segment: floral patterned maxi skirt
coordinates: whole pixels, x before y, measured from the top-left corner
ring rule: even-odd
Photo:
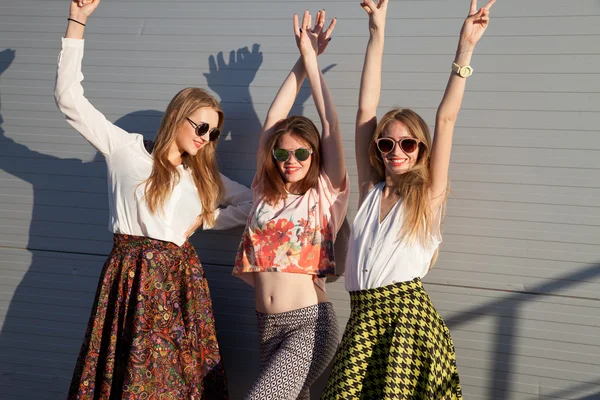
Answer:
[[[68,399],[117,399],[176,400],[228,399],[226,376],[218,346],[209,289],[203,270],[193,246],[188,241],[181,247],[171,243],[137,236],[115,235],[113,249],[103,268],[87,330],[71,383]]]

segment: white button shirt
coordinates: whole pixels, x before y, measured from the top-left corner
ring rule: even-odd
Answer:
[[[144,183],[150,175],[153,167],[153,158],[145,149],[142,135],[129,133],[111,123],[85,99],[82,85],[83,77],[81,66],[84,51],[84,40],[62,38],[62,50],[59,56],[55,96],[58,107],[66,116],[67,121],[91,143],[105,157],[108,170],[108,188],[110,216],[109,229],[115,233],[149,237],[155,239],[172,242],[181,247],[187,239],[185,234],[202,212],[202,206],[191,172],[182,166],[177,167],[181,177],[165,204],[162,212],[151,213],[144,199]],[[226,229],[245,224],[251,207],[252,190],[221,175],[226,191],[222,202],[225,207],[215,210],[215,226],[211,229]]]
[[[381,197],[385,182],[381,182],[373,187],[367,195],[360,208],[354,220],[348,246],[348,252],[346,260],[345,284],[346,290],[353,291],[377,288],[399,282],[410,281],[416,277],[423,278],[428,272],[431,260],[442,239],[440,232],[441,206],[434,219],[431,241],[427,247],[416,244],[409,245],[404,241],[398,240],[403,217],[403,208],[401,199],[395,204],[383,221],[379,222]]]

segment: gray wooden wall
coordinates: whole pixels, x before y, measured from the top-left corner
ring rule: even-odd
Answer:
[[[475,74],[471,77],[457,128],[451,170],[452,189],[440,261],[427,278],[427,288],[454,335],[465,399],[531,400],[536,399],[600,399],[600,0],[499,0],[492,10],[492,23],[473,60]],[[52,99],[56,62],[68,10],[68,0],[0,1],[0,399],[64,399],[85,327],[102,263],[111,246],[108,221],[105,167],[102,159],[63,119]],[[367,36],[367,21],[358,1],[249,1],[104,0],[86,29],[85,88],[89,99],[114,122],[127,129],[152,137],[169,99],[184,86],[207,86],[219,96],[226,114],[226,134],[218,150],[224,174],[248,185],[252,179],[259,128],[274,94],[298,55],[290,29],[292,13],[322,8],[340,20],[329,49],[321,61],[339,109],[351,179],[356,180],[352,139],[360,73]],[[446,83],[458,33],[470,0],[390,1],[381,113],[394,105],[413,107],[431,123]],[[256,374],[258,346],[251,289],[229,275],[241,230],[200,234],[193,239],[209,277],[220,339],[234,399],[240,399]],[[350,312],[342,277],[327,287],[343,326]],[[302,91],[294,112],[316,117],[307,89]],[[356,210],[356,189],[348,213],[351,220]],[[315,399],[323,382],[315,386]]]

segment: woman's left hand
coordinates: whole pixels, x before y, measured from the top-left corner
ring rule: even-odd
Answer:
[[[294,32],[297,45],[302,55],[305,56],[312,54],[321,55],[326,49],[328,44],[331,39],[331,36],[336,24],[337,19],[334,18],[327,29],[324,29],[325,21],[325,10],[321,10],[317,14],[314,27],[311,30],[312,21],[312,17],[307,9],[303,16],[302,25],[299,25],[298,16],[294,14]]]
[[[496,0],[491,0],[481,9],[477,10],[477,0],[471,0],[471,3],[469,15],[466,19],[462,27],[460,35],[460,43],[470,47],[474,47],[483,35],[489,24],[490,9]]]

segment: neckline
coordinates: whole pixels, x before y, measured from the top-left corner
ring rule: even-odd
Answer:
[[[145,141],[146,140],[142,139],[141,144],[141,148],[142,152],[146,155],[147,158],[152,164],[154,160],[152,154],[149,152],[148,151],[146,147]],[[179,164],[180,165],[175,166],[175,168],[180,169],[185,169],[185,167],[183,163]]]
[[[385,187],[385,182],[386,181],[382,182],[381,186],[378,191],[377,202],[377,219],[378,225],[379,227],[383,225],[388,219],[390,216],[395,210],[395,209],[401,201],[401,198],[398,199],[390,209],[386,215],[383,219],[382,221],[381,216],[381,203],[383,194],[383,190]]]

